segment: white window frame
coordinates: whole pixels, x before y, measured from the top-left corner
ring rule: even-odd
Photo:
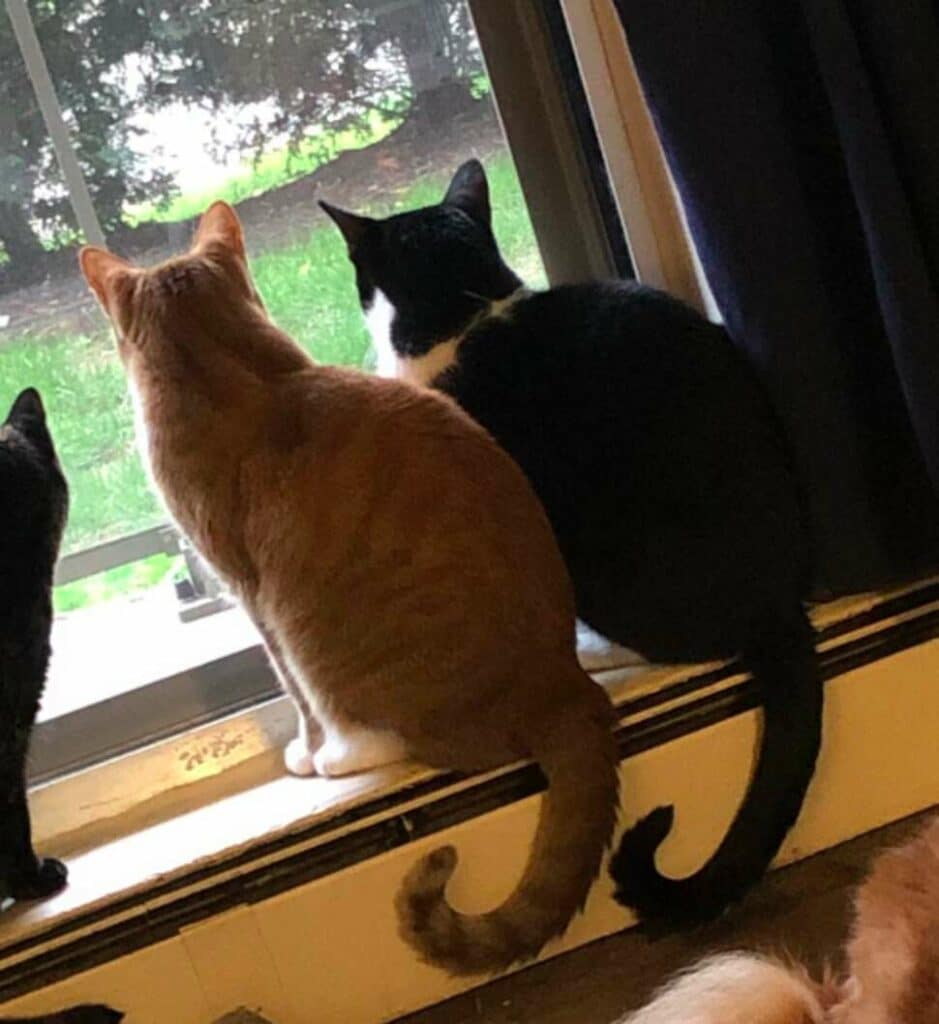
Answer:
[[[687,222],[645,99],[623,29],[612,0],[560,0],[601,145],[608,174],[639,279],[682,298],[715,320],[721,317],[689,233]]]

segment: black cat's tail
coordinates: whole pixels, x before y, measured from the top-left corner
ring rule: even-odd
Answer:
[[[793,627],[762,636],[743,658],[759,687],[763,706],[763,733],[756,768],[743,803],[717,851],[699,871],[683,880],[664,877],[656,868],[655,853],[673,825],[673,808],[660,806],[626,832],[609,866],[616,887],[615,898],[654,926],[676,926],[696,924],[717,916],[730,904],[741,898],[764,874],[798,816],[813,773],[821,742],[823,689],[811,626],[802,613]]]

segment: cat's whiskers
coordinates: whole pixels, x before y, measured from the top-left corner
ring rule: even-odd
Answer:
[[[463,332],[462,337],[482,321],[507,315],[515,304],[531,296],[533,292],[526,286],[522,285],[506,296],[499,299],[492,299],[465,289],[463,294],[468,297],[477,299],[486,303],[486,307],[480,311],[470,322]]]
[[[390,378],[398,377],[398,362],[399,358],[392,341],[392,326],[396,312],[392,303],[380,289],[376,289],[370,305],[365,309],[364,314],[367,326],[377,358],[376,371],[379,377]]]

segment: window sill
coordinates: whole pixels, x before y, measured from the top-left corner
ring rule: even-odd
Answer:
[[[7,948],[83,917],[146,893],[148,900],[157,887],[209,868],[259,844],[288,841],[293,833],[324,824],[367,803],[401,791],[431,776],[428,771],[404,765],[341,780],[298,779],[263,770],[274,765],[250,765],[255,778],[240,791],[219,797],[209,796],[209,787],[197,792],[198,807],[173,813],[159,821],[130,828],[127,818],[117,823],[116,835],[69,854],[67,842],[64,848],[69,867],[69,884],[59,895],[46,901],[12,907],[0,916],[0,958]],[[63,844],[46,844],[46,848],[63,854]]]
[[[35,789],[32,795],[38,847],[68,859],[71,883],[59,896],[44,902],[13,907],[0,914],[0,960],[5,968],[55,945],[61,935],[77,933],[152,910],[193,888],[210,892],[246,871],[268,863],[272,870],[288,856],[314,850],[394,816],[399,822],[432,797],[437,802],[478,793],[488,782],[520,775],[516,765],[482,778],[457,779],[405,764],[343,780],[297,779],[284,776],[280,750],[295,728],[294,712],[285,699],[278,699],[138,752]],[[625,730],[641,732],[644,722],[681,718],[684,708],[740,690],[741,676],[719,664],[688,667],[630,667],[595,673],[620,710]],[[820,650],[850,664],[850,650],[869,648],[873,635],[928,619],[932,630],[939,612],[939,582],[925,582],[917,586],[835,602],[818,608],[812,617],[822,634]],[[623,748],[630,752],[667,741],[667,733]],[[479,797],[463,818],[482,812]],[[848,670],[836,666],[825,674]]]
[[[288,700],[280,698],[143,750],[36,788],[31,794],[36,848],[68,860],[70,884],[57,896],[45,901],[10,907],[0,914],[0,960],[8,951],[73,921],[205,870],[262,845],[289,843],[294,835],[323,829],[368,807],[382,804],[387,799],[407,801],[408,791],[440,776],[419,766],[398,765],[345,779],[292,778],[283,773],[281,749],[296,730],[295,713]],[[715,670],[713,665],[662,668],[636,665],[593,673],[617,704],[661,695],[677,682]],[[513,769],[492,773],[493,779]],[[455,782],[454,793],[465,783]]]

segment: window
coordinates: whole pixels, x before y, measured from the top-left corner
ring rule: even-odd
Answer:
[[[252,627],[163,517],[138,461],[124,379],[108,329],[77,271],[76,248],[85,241],[100,242],[131,258],[150,263],[184,247],[196,218],[214,197],[234,202],[245,224],[254,272],[273,317],[321,361],[368,367],[370,356],[342,240],[315,205],[319,195],[352,208],[382,213],[438,200],[457,164],[472,154],[484,159],[490,177],[496,232],[509,261],[531,284],[624,267],[622,239],[611,232],[603,183],[586,172],[584,98],[563,88],[574,67],[556,1],[543,5],[548,18],[522,3],[468,5],[464,0],[210,0],[197,6],[177,0],[8,0],[0,22],[0,406],[29,384],[42,391],[72,493],[72,507],[55,597],[54,657],[33,755],[33,777],[45,779],[277,694]]]

